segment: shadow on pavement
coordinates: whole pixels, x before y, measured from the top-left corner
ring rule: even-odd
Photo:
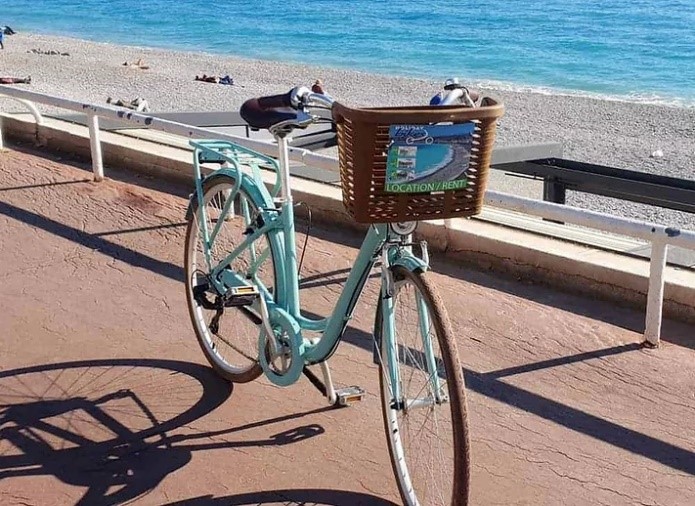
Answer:
[[[395,506],[395,503],[368,494],[346,491],[318,489],[288,489],[283,490],[256,492],[220,497],[202,496],[165,504],[168,506],[254,506],[267,505],[290,506],[310,505],[323,506]]]
[[[135,267],[146,269],[171,279],[183,282],[184,278],[184,272],[181,266],[160,260],[108,240],[101,237],[66,225],[52,219],[0,201],[0,213],[63,238],[80,244],[88,248],[97,250],[106,255],[119,260]]]
[[[112,235],[120,235],[130,233],[136,233],[155,230],[161,230],[175,228],[185,228],[188,224],[185,222],[181,222],[177,223],[170,223],[152,226],[148,226],[132,228],[128,229],[119,229],[110,231],[98,232],[93,233],[92,235],[100,237]]]
[[[190,194],[193,183],[191,171],[190,186],[182,182],[165,180],[155,175],[129,170],[119,169],[105,165],[105,178],[121,182],[131,184],[185,198]],[[50,160],[86,172],[90,178],[74,182],[93,182],[93,171],[90,159],[86,159],[72,152],[67,152],[37,148],[32,144],[12,142],[12,150]]]
[[[58,182],[44,183],[11,187],[0,187],[0,192],[16,191],[46,187],[52,187],[56,186],[74,184],[83,183],[87,183],[92,180],[86,179],[80,179],[78,180],[62,181]]]
[[[344,284],[347,280],[350,270],[351,269],[340,269],[310,276],[301,277],[299,286],[300,290],[305,290],[313,288],[329,286],[335,284]],[[380,272],[373,272],[369,275],[369,279],[379,279],[381,275]]]
[[[211,412],[230,397],[233,386],[217,377],[211,369],[197,364],[170,360],[116,359],[81,361],[37,366],[0,372],[0,479],[51,474],[64,483],[87,489],[77,504],[119,504],[148,493],[169,474],[190,462],[193,451],[256,446],[283,446],[324,434],[324,428],[316,424],[306,424],[256,440],[244,437],[237,441],[216,438],[245,430],[298,418],[324,409],[294,414],[217,431],[201,431],[191,427],[191,423]]]

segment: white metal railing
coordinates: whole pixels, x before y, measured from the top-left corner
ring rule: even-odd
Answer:
[[[663,309],[664,278],[667,248],[671,245],[695,251],[695,232],[571,207],[547,202],[523,198],[488,190],[485,199],[486,205],[519,212],[535,216],[645,240],[652,244],[644,337],[648,343],[658,347],[660,338]],[[212,138],[230,141],[271,156],[277,156],[277,146],[271,142],[261,141],[232,135],[162,119],[120,108],[90,104],[0,85],[0,94],[17,99],[29,108],[40,125],[42,118],[32,101],[87,114],[90,137],[93,171],[97,182],[104,178],[99,132],[99,118],[106,118],[137,125],[189,138]],[[338,170],[338,160],[333,157],[316,154],[304,149],[290,147],[290,160],[300,162],[306,165],[334,171]],[[2,145],[2,132],[0,128],[0,148]],[[445,226],[450,226],[450,220],[445,220]]]
[[[76,101],[11,87],[6,85],[0,85],[0,96],[3,95],[87,114],[90,133],[93,171],[97,181],[103,179],[103,168],[100,144],[98,134],[98,118],[117,120],[132,125],[140,125],[147,128],[189,138],[211,138],[229,141],[253,149],[269,156],[277,156],[277,147],[274,143],[241,137],[158,118],[126,109],[103,105],[98,105]],[[290,160],[302,163],[306,165],[335,171],[336,158],[314,153],[308,150],[294,147],[290,147]]]
[[[41,114],[33,102],[24,99],[11,96],[7,96],[0,94],[0,98],[11,99],[23,104],[26,108],[27,107],[34,117],[37,124],[40,125],[43,123],[43,118]],[[4,148],[3,143],[2,134],[1,130],[2,126],[0,123],[0,149]]]

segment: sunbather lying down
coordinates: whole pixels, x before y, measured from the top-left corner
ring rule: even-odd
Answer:
[[[134,110],[138,112],[150,112],[148,101],[140,97],[137,97],[131,101],[125,101],[121,99],[115,100],[108,96],[106,103],[109,104]]]
[[[40,49],[35,49],[27,50],[27,53],[39,54],[44,55],[51,55],[70,56],[70,54],[66,52],[62,52],[55,50],[43,50],[39,48]]]
[[[121,65],[133,68],[138,68],[144,70],[151,68],[143,62],[142,57],[135,62],[130,62],[126,61]]]
[[[25,78],[9,77],[0,77],[0,84],[30,84],[31,82],[31,76],[29,76]]]
[[[207,76],[205,73],[201,76],[196,75],[194,80],[199,81],[229,85],[235,84],[233,78],[228,75],[222,77],[212,76]]]

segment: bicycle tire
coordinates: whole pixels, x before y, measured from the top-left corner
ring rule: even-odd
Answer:
[[[464,378],[450,322],[443,302],[428,277],[421,271],[412,272],[400,266],[393,266],[391,270],[394,281],[394,292],[393,296],[395,337],[397,346],[400,378],[404,377],[409,364],[401,363],[401,359],[417,361],[418,352],[414,351],[401,341],[403,322],[399,325],[399,299],[403,296],[405,286],[410,285],[419,293],[427,308],[430,320],[430,328],[436,331],[440,357],[436,360],[438,376],[446,375],[449,403],[431,405],[428,410],[439,410],[441,419],[446,418],[446,407],[449,407],[451,439],[444,444],[450,444],[451,465],[445,465],[442,470],[429,470],[432,476],[448,475],[441,490],[434,490],[427,483],[422,484],[420,478],[413,476],[417,466],[409,465],[407,452],[404,446],[404,439],[409,439],[409,435],[403,436],[410,423],[409,409],[394,409],[392,401],[386,364],[388,340],[383,338],[383,319],[381,302],[377,307],[375,326],[376,345],[381,354],[377,356],[379,367],[382,414],[391,462],[403,503],[409,506],[420,505],[447,505],[464,506],[468,504],[470,481],[470,446]],[[416,464],[421,463],[422,453],[418,451]],[[412,413],[423,412],[423,408],[411,408]],[[421,361],[426,360],[424,352],[420,352]],[[399,422],[399,412],[406,420]],[[418,325],[419,329],[420,317],[418,313]],[[431,498],[436,493],[439,497]]]
[[[207,323],[205,316],[209,315],[195,297],[192,291],[195,285],[194,276],[202,276],[197,255],[202,252],[197,250],[200,244],[199,214],[200,204],[194,199],[187,227],[185,243],[185,255],[186,297],[190,316],[198,342],[206,358],[218,375],[234,383],[245,383],[257,379],[263,372],[258,360],[258,338],[261,331],[260,314],[246,307],[229,307],[224,309],[223,314],[230,313],[237,318],[232,327],[236,335],[246,338],[245,351],[235,347],[239,339],[234,339],[234,344],[211,329],[212,318]],[[225,221],[234,221],[229,226],[235,226],[235,240],[230,240],[230,246],[243,240],[245,231],[249,224],[245,218],[237,211],[244,199],[249,205],[250,215],[265,207],[265,203],[256,202],[242,185],[235,197],[234,206],[235,213],[230,217],[224,216]],[[235,185],[235,179],[227,174],[217,174],[205,180],[203,184],[203,201],[206,206],[218,195],[222,195],[218,207],[223,205],[224,191],[230,191]],[[279,257],[273,243],[265,233],[252,243],[255,252],[256,244],[269,248],[270,272],[264,272],[266,280],[255,280],[254,284],[261,284],[275,298],[275,290],[278,278],[276,268]],[[220,342],[227,345],[248,362],[245,366],[240,367],[226,359],[220,353]],[[222,260],[233,248],[228,247],[221,249]],[[208,209],[210,217],[214,213],[215,207]],[[245,264],[242,256],[234,260]],[[221,323],[217,332],[224,330]],[[267,280],[272,280],[272,286],[268,286]],[[218,338],[219,342],[214,341],[213,336]],[[222,224],[218,238],[222,234]],[[228,244],[221,239],[222,245]],[[248,271],[246,278],[251,279]]]

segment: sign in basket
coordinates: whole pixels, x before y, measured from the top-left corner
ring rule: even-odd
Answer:
[[[395,193],[410,193],[429,192],[461,189],[467,186],[467,173],[469,166],[475,124],[471,122],[459,124],[437,125],[391,125],[389,131],[390,142],[388,152],[385,191]]]

